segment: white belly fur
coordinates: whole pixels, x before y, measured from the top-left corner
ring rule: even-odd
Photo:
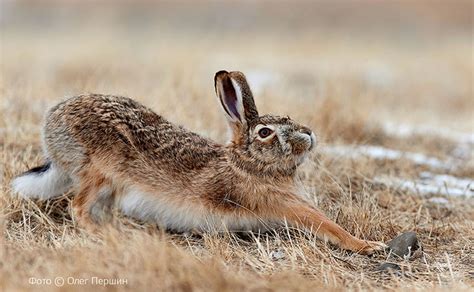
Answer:
[[[153,194],[145,193],[134,187],[128,187],[118,202],[120,208],[126,215],[143,221],[155,223],[162,227],[182,232],[191,231],[209,232],[216,231],[250,231],[265,230],[269,228],[265,223],[255,218],[244,218],[231,215],[212,214],[207,208],[194,202],[188,202],[184,200],[178,204],[175,200],[167,200],[166,197],[177,197],[173,194]]]

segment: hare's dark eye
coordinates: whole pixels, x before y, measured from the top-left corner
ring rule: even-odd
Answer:
[[[265,138],[272,134],[274,132],[270,129],[265,127],[261,129],[258,132],[258,133],[261,138]]]

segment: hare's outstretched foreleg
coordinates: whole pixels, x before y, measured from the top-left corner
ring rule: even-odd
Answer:
[[[357,238],[329,219],[321,212],[303,203],[294,203],[279,209],[280,215],[287,220],[289,224],[302,226],[310,230],[319,237],[326,240],[339,247],[348,250],[361,254],[371,254],[378,250],[382,250],[387,246],[381,242],[368,241]]]
[[[90,169],[86,171],[82,171],[79,177],[79,190],[73,201],[73,213],[80,226],[90,230],[95,230],[99,225],[110,221],[112,214],[111,210],[114,202],[114,189],[111,181],[96,171]]]

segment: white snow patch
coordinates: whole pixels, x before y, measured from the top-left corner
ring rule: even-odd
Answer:
[[[383,176],[376,177],[374,180],[377,182],[394,187],[416,192],[424,195],[427,194],[439,194],[449,196],[465,196],[470,198],[474,196],[474,181],[467,178],[460,178],[448,175],[440,175],[427,172],[422,172],[418,180],[410,180],[399,178]],[[444,198],[431,198],[434,199],[439,199],[437,203],[443,203],[445,202],[440,200]]]
[[[453,186],[460,188],[464,188],[469,189],[469,188],[474,191],[474,181],[468,178],[460,178],[449,175],[443,174],[433,174],[429,172],[422,172],[420,175],[420,179],[426,181],[433,181],[437,183],[437,185],[442,186],[446,185]]]
[[[284,259],[286,255],[284,250],[280,249],[276,249],[278,250],[271,251],[269,255],[271,259],[275,261],[279,260]]]
[[[446,198],[440,197],[433,197],[428,200],[428,201],[435,204],[441,205],[445,205],[449,204],[449,202]]]
[[[331,146],[322,148],[323,152],[330,155],[335,155],[353,158],[354,159],[362,157],[366,157],[383,160],[383,159],[394,160],[404,159],[409,160],[418,165],[423,165],[436,168],[448,169],[454,167],[453,163],[442,161],[436,158],[427,156],[421,153],[410,152],[406,152],[390,149],[384,147],[367,145],[357,145],[353,146],[349,145],[338,145],[336,146]]]
[[[436,136],[440,137],[460,143],[467,144],[474,144],[474,133],[466,133],[462,132],[454,131],[452,129],[436,127],[425,125],[420,125],[414,126],[406,124],[401,124],[392,122],[388,122],[383,125],[384,132],[390,135],[394,135],[400,137],[408,137],[412,135],[421,135]]]

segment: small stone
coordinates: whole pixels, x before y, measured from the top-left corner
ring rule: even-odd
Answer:
[[[413,252],[420,248],[417,237],[415,232],[405,232],[393,239],[387,243],[392,253],[400,257],[412,256]]]
[[[400,274],[401,272],[401,267],[398,265],[394,263],[389,263],[388,262],[381,264],[377,269],[378,271],[385,272],[391,272],[396,274]]]

